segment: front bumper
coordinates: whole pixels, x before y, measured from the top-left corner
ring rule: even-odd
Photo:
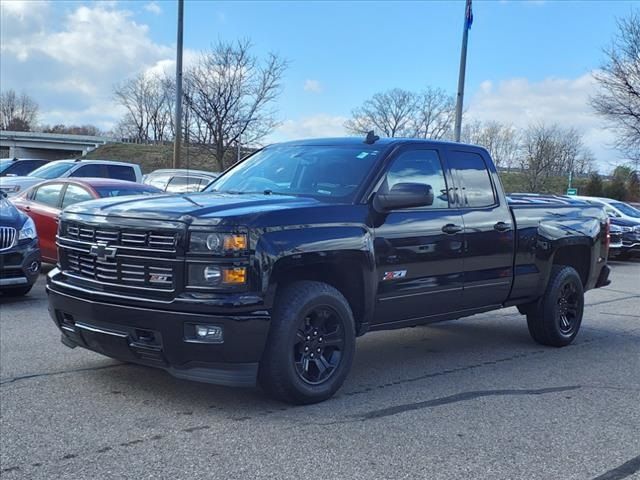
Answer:
[[[126,305],[86,298],[82,294],[65,292],[52,281],[49,275],[47,288],[50,315],[62,333],[62,343],[71,347],[80,346],[119,360],[165,369],[175,377],[228,386],[255,386],[258,366],[267,339],[270,318],[266,312],[232,314],[225,312],[196,313]],[[190,342],[185,336],[185,325],[193,323],[222,325],[225,341],[219,344],[199,343]]]
[[[0,252],[0,289],[16,287],[25,287],[34,284],[38,277],[40,269],[40,252],[37,238],[27,243],[19,244],[7,250]]]

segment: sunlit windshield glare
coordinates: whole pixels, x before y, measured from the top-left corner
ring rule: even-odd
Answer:
[[[338,199],[348,199],[353,195],[375,163],[379,151],[367,145],[355,146],[279,146],[266,148],[236,166],[211,184],[206,190],[231,193],[266,193],[309,196]]]
[[[42,166],[31,172],[28,176],[33,176],[38,177],[44,179],[52,179],[57,178],[73,167],[74,163],[57,163],[53,162]]]

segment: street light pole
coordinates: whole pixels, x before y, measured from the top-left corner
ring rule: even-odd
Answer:
[[[176,73],[176,88],[175,111],[175,133],[173,159],[173,168],[180,168],[181,139],[182,135],[182,80],[183,74],[182,69],[183,47],[183,26],[184,0],[178,0],[178,14],[177,37]]]
[[[466,0],[465,17],[461,52],[458,86],[456,104],[454,133],[456,142],[460,142],[461,133],[462,111],[463,107],[464,89],[466,69],[467,46],[468,40],[468,32],[473,21],[472,6],[472,0]]]

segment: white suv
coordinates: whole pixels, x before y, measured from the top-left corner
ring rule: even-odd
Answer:
[[[107,178],[111,179],[124,180],[141,183],[142,179],[142,173],[139,165],[129,163],[103,160],[94,160],[73,159],[52,161],[33,171],[28,176],[8,177],[0,177],[0,190],[10,196],[43,181],[57,178],[78,177]]]

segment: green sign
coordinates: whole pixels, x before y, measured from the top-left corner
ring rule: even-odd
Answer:
[[[567,191],[567,195],[572,196],[576,196],[578,193],[578,189],[576,188],[568,188]]]

